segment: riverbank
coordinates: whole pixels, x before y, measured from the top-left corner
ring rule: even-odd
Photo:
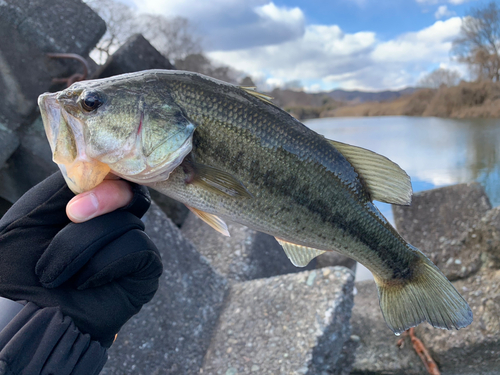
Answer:
[[[355,105],[345,105],[332,110],[327,110],[320,113],[318,117],[379,116],[428,116],[452,118],[500,118],[500,83],[488,82],[461,82],[458,86],[435,89],[421,89],[410,95],[403,96],[390,102],[368,102]]]

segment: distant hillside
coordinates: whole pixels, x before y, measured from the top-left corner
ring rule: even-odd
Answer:
[[[337,89],[329,92],[319,93],[307,93],[303,91],[276,88],[268,94],[273,97],[273,103],[289,112],[297,118],[303,120],[313,118],[324,117],[325,113],[333,113],[341,107],[348,106],[352,106],[356,104],[377,101],[383,102],[388,101],[395,100],[415,92],[416,88],[408,88],[398,91],[367,92],[361,91],[350,91]]]
[[[348,105],[322,112],[319,117],[369,116],[396,116],[400,115],[411,116],[428,116],[458,118],[500,118],[500,84],[488,81],[480,82],[461,82],[458,86],[448,87],[442,87],[438,89],[420,89],[409,95],[404,96],[389,102],[367,102],[356,105]]]
[[[402,96],[412,94],[418,89],[414,88],[406,88],[398,91],[389,91],[391,90],[376,92],[368,92],[356,90],[350,91],[339,89],[334,90],[326,93],[328,96],[337,101],[344,102],[353,102],[357,103],[391,101],[396,99]]]

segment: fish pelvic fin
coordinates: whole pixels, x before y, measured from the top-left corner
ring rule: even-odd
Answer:
[[[217,216],[194,208],[189,206],[186,206],[189,210],[193,212],[195,215],[221,234],[225,236],[230,237],[230,233],[226,224],[222,219]]]
[[[378,290],[380,306],[385,320],[390,329],[397,335],[412,327],[416,326],[422,322],[426,321],[436,328],[449,329],[459,329],[468,326],[473,321],[473,314],[468,304],[451,283],[433,263],[421,252],[416,249],[420,258],[414,268],[409,280],[383,280],[374,275]]]

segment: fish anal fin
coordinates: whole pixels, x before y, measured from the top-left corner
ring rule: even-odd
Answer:
[[[230,236],[226,223],[221,219],[218,216],[202,211],[189,206],[186,207],[190,210],[198,217],[214,229],[225,236]]]
[[[458,329],[468,326],[472,321],[472,312],[468,304],[436,266],[424,255],[420,253],[419,258],[412,270],[411,276],[407,279],[395,279],[388,281],[381,279],[374,275],[378,290],[381,310],[385,320],[390,329],[397,335],[412,327],[416,326],[420,323],[426,321],[434,327],[445,329]]]
[[[266,94],[256,91],[256,87],[250,87],[240,86],[241,90],[242,89],[249,94],[261,100],[266,103],[271,104],[273,104],[271,100],[274,99],[274,98]]]
[[[311,260],[325,252],[324,250],[320,250],[300,245],[295,244],[276,238],[278,242],[284,249],[285,253],[292,263],[297,267],[304,267],[308,265]]]
[[[402,205],[408,205],[411,203],[412,191],[411,181],[407,173],[396,164],[384,156],[366,149],[330,140],[330,143],[347,159],[362,178],[369,193],[372,199],[387,203]]]

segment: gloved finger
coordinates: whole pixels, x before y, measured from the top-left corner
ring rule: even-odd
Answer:
[[[40,278],[40,282],[47,288],[55,288],[68,280],[86,264],[89,260],[95,254],[101,249],[130,230],[137,229],[144,230],[144,225],[139,218],[126,211],[116,211],[97,217],[89,221],[79,224],[71,223],[58,232],[38,261],[35,269],[36,275]]]
[[[84,222],[98,216],[114,211],[119,208],[129,205],[134,197],[130,183],[123,180],[105,180],[91,191],[76,195],[68,204],[66,208],[66,212],[71,221],[78,223]]]
[[[79,290],[97,287],[115,281],[127,292],[128,300],[137,307],[141,306],[152,298],[158,287],[158,280],[163,272],[163,268],[160,255],[156,247],[149,237],[141,230],[131,230],[121,236],[94,255],[78,274],[75,283]]]
[[[31,189],[20,198],[7,212],[0,221],[0,232],[6,229],[9,230],[21,226],[37,227],[50,226],[61,227],[67,224],[69,221],[64,209],[68,201],[75,196],[67,186],[60,172],[57,172],[52,175]]]
[[[151,197],[148,188],[144,186],[134,183],[130,183],[131,189],[132,189],[133,197],[129,204],[121,209],[128,211],[139,218],[141,218],[146,213],[149,208],[151,204]]]

